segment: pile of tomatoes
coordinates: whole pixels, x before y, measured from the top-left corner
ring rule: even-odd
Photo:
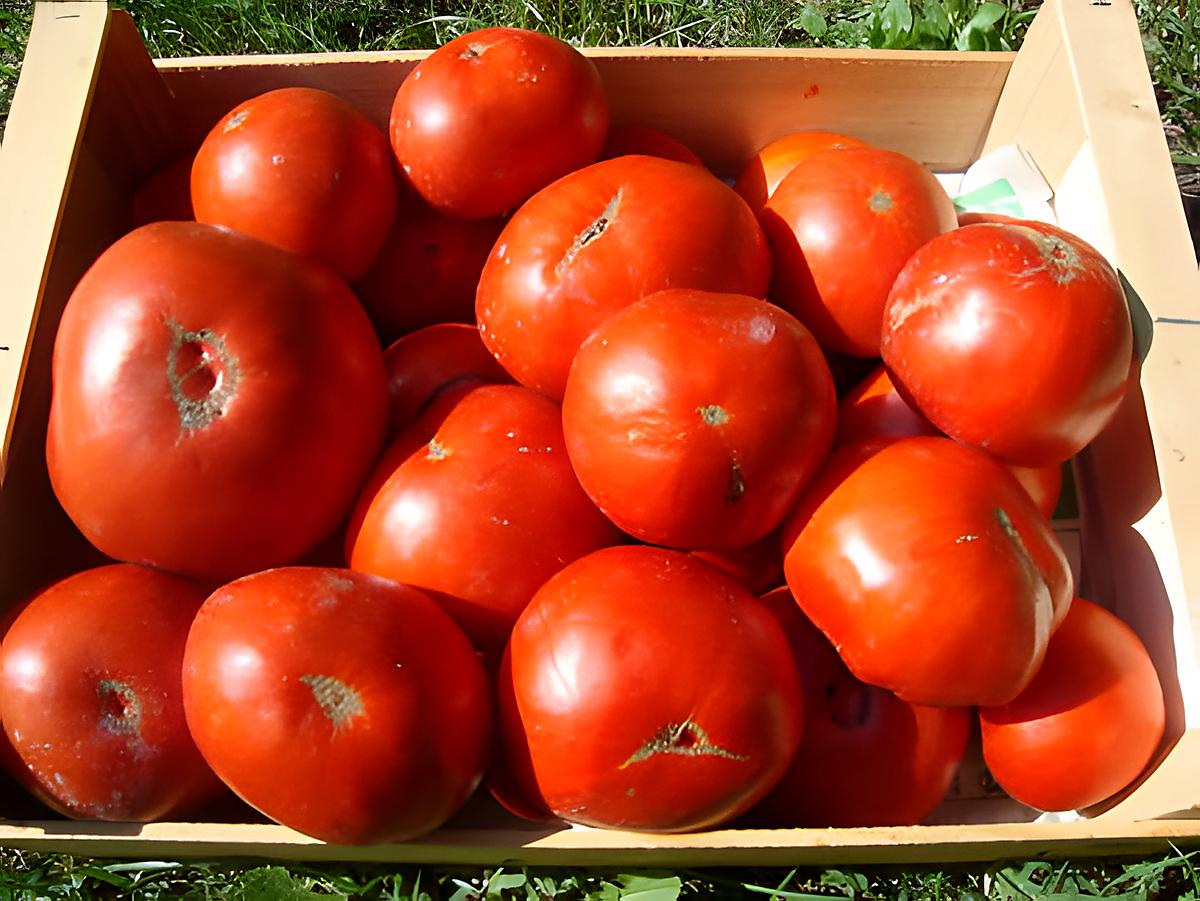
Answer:
[[[104,252],[73,291],[56,338],[47,456],[56,497],[89,542],[114,561],[49,586],[10,614],[0,662],[0,707],[9,769],[40,798],[67,816],[136,821],[194,816],[227,789],[270,818],[330,842],[402,841],[440,826],[482,785],[519,815],[630,830],[681,831],[724,825],[883,825],[921,822],[944,798],[977,722],[991,773],[1018,800],[1051,811],[1100,803],[1138,778],[1162,740],[1164,703],[1154,667],[1134,632],[1100,606],[1074,596],[1071,569],[1050,525],[1064,464],[1107,426],[1136,373],[1128,313],[1113,269],[1085,242],[1053,226],[986,216],[962,224],[940,183],[915,160],[846,136],[811,131],[783,137],[749,160],[732,188],[675,139],[643,126],[613,129],[597,69],[572,47],[538,33],[490,28],[451,41],[414,68],[398,89],[386,136],[346,101],[316,89],[275,90],[230,110],[195,153],[145,186],[134,203],[143,224]]]

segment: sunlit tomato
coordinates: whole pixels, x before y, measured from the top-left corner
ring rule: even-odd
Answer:
[[[21,763],[20,780],[56,811],[76,818],[145,822],[188,814],[223,790],[197,750],[185,722],[181,684],[181,667],[188,630],[207,592],[191,581],[139,566],[118,564],[85,571],[46,588],[18,615],[4,639],[0,678],[0,717]]]
[[[832,826],[837,827],[909,825],[921,822],[938,807],[952,783],[965,750],[971,716],[968,708],[920,706],[908,703],[884,689],[863,684],[848,671],[835,650],[802,613],[788,588],[780,588],[762,599],[784,628],[804,689],[805,722],[802,743],[785,776],[747,818],[752,822],[780,826]]]
[[[899,439],[885,436],[860,440],[850,444],[836,447],[803,491],[784,519],[779,532],[781,552],[786,555],[817,509],[846,478],[864,462],[880,450]]]
[[[541,589],[517,623],[500,674],[501,755],[522,796],[543,801],[555,815],[573,822],[616,828],[673,832],[709,827],[739,815],[761,798],[785,771],[799,741],[802,716],[801,688],[782,630],[769,611],[746,590],[711,567],[683,553],[641,546],[601,550],[568,566]]]
[[[703,162],[696,154],[680,141],[665,132],[645,126],[637,125],[625,125],[611,130],[601,155],[601,159],[609,159],[627,155],[647,155],[703,167]]]
[[[1001,704],[1011,701],[1032,679],[1042,661],[1048,639],[1071,603],[1072,578],[1066,557],[1045,519],[1010,472],[981,452],[943,438],[903,438],[877,452],[851,472],[817,508],[784,559],[787,581],[803,610],[836,647],[852,672],[864,682],[886,688],[914,703],[955,706]]]
[[[843,399],[839,406],[837,444],[844,445],[867,439],[925,436],[937,436],[943,434],[898,393],[886,369],[880,366]],[[1031,496],[1042,513],[1048,518],[1053,515],[1057,506],[1062,486],[1062,472],[1059,464],[1035,468],[1006,464],[1008,468]]]
[[[348,570],[292,567],[255,574],[223,586],[204,603],[188,638],[183,667],[183,690],[188,726],[213,769],[240,797],[278,822],[325,841],[350,844],[405,840],[435,829],[463,804],[481,779],[489,751],[492,711],[488,680],[470,642],[440,608],[419,590]]]
[[[501,647],[518,615],[544,581],[574,559],[619,540],[620,535],[588,499],[573,473],[564,445],[559,407],[553,401],[518,386],[487,385],[468,392],[450,411],[426,446],[405,458],[373,496],[364,495],[359,506],[366,511],[347,555],[353,568],[429,590],[480,646],[491,651]]]
[[[138,226],[159,221],[194,221],[190,192],[190,176],[193,158],[189,156],[179,159],[160,170],[143,183],[133,197],[133,212],[134,224]]]
[[[237,232],[194,223],[156,223],[134,231],[109,248],[85,275],[68,302],[56,337],[47,454],[52,485],[64,509],[93,544],[110,556],[198,576],[226,578],[294,561],[326,537],[348,512],[386,434],[387,393],[382,354],[359,302],[330,270]]]
[[[1064,811],[1099,803],[1123,789],[1137,778],[1157,750],[1164,731],[1165,713],[1162,691],[1153,662],[1136,634],[1116,616],[1090,601],[1075,598],[1068,615],[1051,640],[1041,669],[1027,688],[1010,704],[980,709],[984,759],[999,786],[1019,801],[1042,810]]]
[[[819,152],[832,149],[844,149],[869,146],[863,141],[843,134],[821,131],[804,131],[791,134],[775,140],[758,151],[743,168],[733,187],[755,211],[760,210],[774,193],[781,181],[798,165]]]
[[[394,436],[413,423],[435,397],[444,391],[464,384],[503,383],[511,381],[507,373],[486,350],[475,326],[459,323],[445,323],[425,327],[398,340],[384,352],[391,406],[391,432]]]
[[[191,197],[197,220],[234,229],[327,264],[349,281],[366,273],[394,222],[397,199],[394,167],[386,138],[370,121],[347,102],[323,90],[296,87],[275,90],[243,102],[218,122],[197,151],[191,174]]]
[[[587,494],[620,528],[643,541],[691,549],[736,549],[758,540],[775,528],[831,449],[837,404],[828,368],[814,338],[795,318],[772,304],[749,297],[688,290],[668,290],[645,297],[608,319],[582,344],[572,366],[563,405],[563,427],[571,462]]]
[[[730,189],[701,167],[644,156],[627,156],[598,163],[561,179],[532,198],[507,224],[485,266],[477,292],[477,316],[486,346],[519,382],[554,397],[562,398],[571,361],[584,338],[613,314],[646,295],[667,288],[689,288],[765,297],[771,262],[763,233],[748,206]]]
[[[959,228],[927,244],[906,265],[890,291],[881,352],[898,388],[933,424],[955,439],[981,447],[1001,460],[1037,468],[1063,462],[1086,446],[1113,417],[1125,393],[1131,371],[1132,335],[1129,313],[1115,272],[1097,251],[1081,240],[1053,226],[1031,222],[1020,224],[989,223]]]
[[[475,293],[481,271],[503,225],[499,217],[472,221],[453,218],[440,214],[418,199],[411,198],[402,203],[394,226],[369,271],[354,286],[384,344],[423,327],[446,322],[474,323]]]
[[[771,291],[772,299],[798,316],[826,349],[867,357],[879,357],[883,309],[893,281],[911,255],[932,238],[957,226],[954,205],[935,177],[919,163],[899,153],[870,147],[821,152],[806,160],[785,177],[759,216],[770,240],[775,268]]]
[[[692,555],[724,572],[757,596],[783,584],[783,559],[780,536],[777,531],[773,531],[757,541],[738,549],[723,551],[691,551]]]
[[[426,201],[445,214],[471,219],[495,216],[512,209],[550,182],[596,160],[608,132],[609,111],[600,77],[593,63],[569,45],[547,34],[500,27],[474,31],[450,41],[417,65],[401,84],[391,110],[390,130],[392,147],[407,178]]]

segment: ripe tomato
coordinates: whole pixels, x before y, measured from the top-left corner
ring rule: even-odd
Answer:
[[[601,155],[601,159],[610,159],[627,155],[647,155],[704,167],[702,160],[684,144],[670,135],[657,129],[639,125],[625,125],[611,130]]]
[[[133,198],[133,219],[136,226],[162,221],[193,221],[195,217],[192,208],[190,192],[190,176],[193,158],[189,156],[179,159],[157,172],[141,185]]]
[[[943,434],[898,393],[886,369],[880,366],[843,399],[839,406],[837,444],[844,445],[867,439],[890,437],[937,436]],[[1044,516],[1051,518],[1057,507],[1062,485],[1061,464],[1034,468],[1005,464],[1030,495]]]
[[[594,502],[623,530],[644,541],[691,549],[737,549],[761,538],[775,528],[831,449],[837,403],[829,370],[811,334],[791,316],[768,302],[744,296],[670,289],[645,297],[608,319],[583,343],[571,368],[562,413],[567,450],[580,483]]]
[[[862,439],[849,444],[836,447],[820,469],[801,494],[784,519],[779,531],[781,552],[785,557],[818,508],[846,478],[864,462],[880,450],[899,439],[888,436]]]
[[[777,531],[773,531],[757,541],[737,549],[726,551],[692,551],[691,555],[700,559],[725,573],[757,596],[783,584],[784,580],[782,565],[783,561],[780,536]]]
[[[475,291],[483,266],[503,226],[499,218],[469,221],[442,215],[414,196],[403,203],[394,226],[369,271],[354,287],[384,344],[426,326],[447,322],[473,323],[475,314]]]
[[[785,558],[786,581],[807,615],[833,643],[852,672],[862,681],[887,688],[912,703],[954,706],[1004,704],[1016,697],[1040,667],[1049,636],[1061,621],[1071,601],[1072,579],[1067,560],[1046,520],[1009,472],[983,453],[942,438],[904,438],[876,452],[847,476],[816,509]]]
[[[804,737],[786,775],[747,817],[751,822],[777,826],[853,827],[860,826],[911,825],[921,822],[938,807],[952,783],[965,750],[971,716],[968,708],[923,706],[907,703],[888,691],[862,683],[848,671],[832,646],[804,616],[788,588],[780,588],[761,599],[784,627],[804,689]]]
[[[608,131],[609,111],[600,77],[593,63],[569,45],[547,34],[500,27],[477,30],[450,41],[416,66],[400,86],[392,107],[390,125],[392,147],[408,180],[429,203],[445,214],[472,219],[495,216],[512,209],[550,182],[596,160]]]
[[[283,88],[256,97],[236,107],[213,128],[197,152],[191,175],[191,197],[198,221],[232,228],[329,265],[349,281],[362,276],[376,257],[395,218],[397,200],[394,168],[385,136],[349,103],[327,92],[310,88]]]
[[[1043,665],[1029,686],[1008,705],[980,709],[984,760],[998,783],[1015,799],[1041,810],[1062,811],[1090,806],[1111,797],[1136,779],[1155,754],[1164,732],[1165,712],[1162,690],[1152,660],[1136,634],[1114,614],[1089,601],[1076,597],[1065,620],[1051,639]]]
[[[735,182],[734,188],[755,212],[762,209],[785,177],[798,165],[816,154],[826,150],[870,146],[863,141],[846,135],[823,131],[802,131],[785,136],[770,143],[761,149],[748,161]]]
[[[84,276],[68,302],[56,338],[47,456],[54,493],[84,535],[107,555],[192,575],[227,578],[297,559],[332,531],[346,514],[384,439],[388,395],[381,353],[366,315],[345,284],[323,267],[236,232],[196,223],[157,223],[135,230],[108,249]]]
[[[144,822],[186,815],[223,790],[197,749],[185,723],[180,673],[188,630],[207,592],[192,581],[139,566],[117,563],[78,573],[43,590],[18,615],[4,638],[0,677],[0,717],[22,767],[16,776],[54,810],[75,818]]]
[[[556,815],[571,822],[628,829],[673,832],[710,827],[741,814],[763,796],[787,768],[800,740],[803,692],[782,631],[767,609],[743,588],[714,569],[683,553],[641,545],[601,550],[571,564],[545,584],[516,624],[500,675],[500,757],[523,797],[542,801]]]
[[[488,679],[469,641],[442,610],[419,590],[349,570],[294,567],[254,574],[222,587],[204,603],[189,634],[183,664],[183,694],[188,726],[213,769],[245,801],[278,822],[328,842],[355,844],[407,840],[438,827],[466,801],[481,779],[489,751],[492,711]]]
[[[532,198],[507,224],[483,270],[477,294],[477,315],[485,344],[519,382],[556,398],[562,398],[571,362],[582,340],[613,314],[649,293],[672,287],[765,296],[771,266],[766,241],[752,213],[734,192],[700,167],[644,156],[627,156],[599,163],[561,179]]]
[[[775,268],[771,291],[772,299],[798,316],[826,349],[864,357],[879,357],[883,309],[892,283],[909,258],[922,244],[957,226],[954,205],[935,177],[917,162],[901,154],[868,146],[819,153],[808,159],[786,176],[759,215],[771,244]]]
[[[1036,467],[1060,463],[1082,450],[1114,416],[1129,382],[1133,350],[1130,318],[1117,277],[1103,257],[1083,241],[1053,226],[1031,222],[1017,224],[985,223],[957,229],[925,245],[906,265],[890,291],[881,352],[898,388],[934,425],[955,439],[981,447],[1001,460]]]
[[[550,400],[518,386],[488,385],[471,390],[451,409],[426,447],[406,457],[376,492],[359,500],[362,523],[346,552],[352,567],[428,590],[483,649],[500,649],[518,615],[540,585],[569,562],[620,539],[617,531],[591,503],[575,478],[564,445],[559,407]]]
[[[488,352],[482,343],[475,327],[460,323],[442,323],[424,328],[397,340],[384,353],[391,407],[391,435],[396,435],[410,426],[435,398],[445,391],[470,384],[511,382],[507,373]]]

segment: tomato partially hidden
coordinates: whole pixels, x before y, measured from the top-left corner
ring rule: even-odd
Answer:
[[[693,151],[677,139],[662,131],[644,125],[624,125],[611,130],[601,156],[602,160],[628,155],[647,155],[695,165],[703,168],[703,162]]]
[[[768,144],[757,152],[745,166],[733,187],[755,211],[760,210],[774,193],[783,179],[798,165],[816,154],[826,150],[870,146],[861,140],[842,134],[824,131],[802,131],[782,137]]]

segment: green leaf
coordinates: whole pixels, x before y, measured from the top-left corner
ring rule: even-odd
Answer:
[[[949,39],[952,26],[950,19],[942,2],[936,0],[925,5],[924,12],[921,21],[928,33],[944,41]]]
[[[911,7],[909,0],[887,0],[880,14],[880,24],[885,36],[884,46],[890,48],[902,47],[906,43],[904,39],[911,33],[913,25],[913,19]]]
[[[328,896],[310,891],[283,866],[273,866],[253,869],[242,873],[237,880],[238,891],[232,894],[250,901],[327,901]]]
[[[1174,164],[1181,165],[1200,165],[1200,155],[1196,154],[1178,153],[1173,153],[1170,158]]]
[[[622,874],[615,877],[621,886],[620,897],[623,901],[676,901],[682,889],[682,881],[679,876],[661,877],[653,877],[640,875]]]
[[[870,881],[863,873],[845,872],[837,870],[827,870],[821,875],[820,885],[841,889],[848,897],[853,898],[859,894],[867,892],[870,887]]]
[[[978,50],[1001,49],[1001,38],[995,28],[995,23],[1001,19],[1007,11],[1003,4],[985,1],[961,30],[955,42],[956,50]]]
[[[503,891],[525,887],[528,881],[525,873],[516,873],[506,874],[499,870],[488,879],[486,885],[488,897],[499,896]]]
[[[801,9],[797,21],[798,26],[813,38],[821,38],[828,29],[828,25],[824,17],[814,4],[806,3]]]

